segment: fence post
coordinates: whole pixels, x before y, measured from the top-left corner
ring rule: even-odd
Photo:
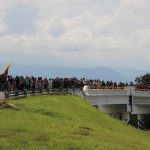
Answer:
[[[19,92],[18,89],[15,93],[15,96],[19,96]]]
[[[47,89],[47,93],[48,95],[50,91],[48,87]]]
[[[32,89],[32,93],[35,94],[35,89]]]
[[[9,99],[9,92],[5,92],[5,99]]]
[[[40,90],[41,95],[43,91],[41,87]]]
[[[27,91],[26,88],[23,92],[26,97],[27,95]]]

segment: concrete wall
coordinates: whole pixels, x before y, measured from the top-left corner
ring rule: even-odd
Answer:
[[[145,105],[150,105],[150,97],[144,97],[138,96],[140,97],[136,96],[133,96],[133,104],[137,104],[142,105],[140,104]]]
[[[117,104],[117,105],[120,104],[129,104],[129,96],[116,96],[118,95],[114,96],[116,95],[109,96],[111,95],[105,96],[107,95],[101,95],[97,96],[87,96],[85,97],[88,102],[89,100],[89,102],[93,104],[91,105],[102,105]]]
[[[132,108],[132,112],[130,113],[135,114],[150,114],[150,105],[133,105]]]

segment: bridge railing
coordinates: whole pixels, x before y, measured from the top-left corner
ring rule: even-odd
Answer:
[[[135,88],[136,91],[139,91],[150,92],[150,89],[146,89],[142,88],[143,89],[138,88]]]
[[[118,90],[122,89],[121,90],[125,89],[125,86],[117,87],[119,86],[115,87],[117,86],[89,86],[90,89],[100,89],[104,90],[105,89],[116,90],[120,89]]]
[[[105,86],[85,86],[83,89],[83,90],[86,96],[87,95],[91,96],[104,95],[129,95],[130,93],[130,88],[125,86],[121,87],[107,86],[109,87]]]
[[[132,96],[139,96],[146,97],[150,97],[150,89],[139,89],[135,87],[133,88],[131,94],[132,92]]]
[[[93,96],[100,95],[124,95],[135,96],[150,97],[150,89],[139,89],[135,86],[124,86],[120,87],[108,86],[84,86],[87,88],[84,88],[84,91],[85,95]]]
[[[92,96],[103,95],[122,95],[140,96],[145,97],[150,97],[150,90],[146,89],[140,89],[140,90],[133,86],[116,87],[112,86],[107,87],[102,86],[85,86],[83,89],[84,94],[82,93],[80,89],[45,89],[28,91],[27,90],[11,92],[5,92],[5,97],[6,99],[10,99],[26,97],[27,95],[31,95],[48,94],[54,94],[58,93],[65,94],[71,94],[80,95],[80,96],[85,94],[86,95]],[[84,88],[86,87],[86,89]]]
[[[24,90],[22,91],[8,92],[6,90],[5,95],[5,99],[13,99],[22,98],[28,96],[36,95],[47,94],[69,94],[78,95],[79,92],[80,94],[80,89],[44,89],[42,90],[34,90],[30,91]]]

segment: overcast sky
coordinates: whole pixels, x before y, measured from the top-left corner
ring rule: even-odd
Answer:
[[[145,69],[149,71],[150,67],[150,8],[149,10],[150,0],[0,0],[0,62],[8,62],[24,64],[39,64],[55,66],[108,66],[112,67]]]

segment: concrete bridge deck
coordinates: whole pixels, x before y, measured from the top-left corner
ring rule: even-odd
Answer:
[[[141,90],[136,89],[134,86],[130,86],[118,88],[114,88],[108,87],[107,88],[103,87],[94,87],[84,86],[83,90],[84,92],[84,98],[88,101],[94,106],[102,111],[112,115],[113,116],[117,116],[117,118],[120,118],[128,123],[130,123],[132,114],[133,115],[137,115],[138,122],[142,122],[144,124],[142,120],[144,115],[149,114],[150,114],[150,90],[143,89]],[[140,126],[140,123],[138,123],[138,127],[140,128],[144,128],[144,125]]]

